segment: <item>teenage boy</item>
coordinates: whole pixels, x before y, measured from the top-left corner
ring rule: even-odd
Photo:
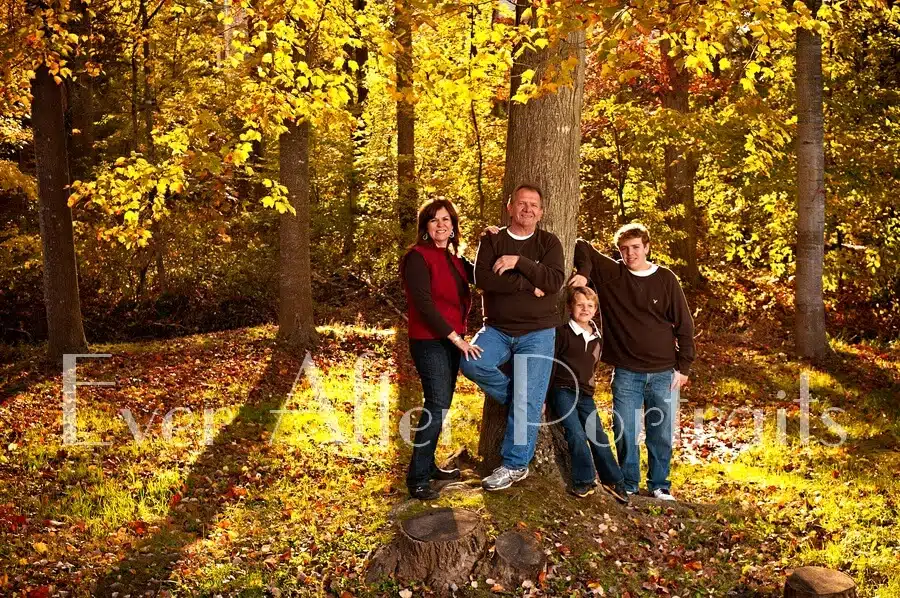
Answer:
[[[558,323],[556,296],[565,279],[563,250],[559,239],[551,233],[536,228],[543,214],[542,192],[534,185],[521,185],[512,193],[507,206],[511,224],[496,234],[484,235],[478,248],[475,270],[475,283],[483,292],[484,325],[471,342],[484,351],[479,358],[461,360],[461,371],[488,395],[502,404],[510,404],[505,435],[501,447],[502,465],[481,482],[487,491],[501,490],[527,477],[529,464],[534,454],[537,435],[553,362],[555,328]],[[513,358],[515,383],[500,367]]]
[[[593,320],[597,311],[598,303],[596,292],[587,287],[574,287],[569,290],[567,302],[570,314],[570,321],[556,329],[555,355],[556,361],[547,401],[564,429],[570,453],[572,480],[572,493],[582,498],[594,493],[595,482],[598,472],[602,486],[620,503],[628,504],[623,474],[612,453],[609,441],[601,423],[593,397],[595,389],[595,368],[601,354],[601,334]]]
[[[599,253],[585,240],[577,240],[575,254],[576,275],[568,283],[573,286],[585,286],[589,278],[597,290],[602,318],[603,346],[601,359],[614,367],[612,386],[614,414],[613,424],[618,460],[623,472],[627,491],[632,494],[637,493],[640,479],[639,438],[642,411],[649,465],[647,485],[651,495],[662,500],[673,500],[669,478],[675,412],[681,387],[687,382],[691,364],[695,357],[692,317],[678,279],[671,271],[646,260],[650,250],[650,234],[642,224],[632,223],[618,230],[614,239],[623,259],[616,261]]]

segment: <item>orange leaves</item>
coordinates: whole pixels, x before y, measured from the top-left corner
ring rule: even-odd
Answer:
[[[248,493],[247,489],[237,486],[231,485],[224,495],[225,498],[233,499],[238,498],[246,497]]]
[[[140,537],[146,535],[147,531],[147,523],[140,520],[136,520],[129,523],[129,527],[133,530],[136,535]]]

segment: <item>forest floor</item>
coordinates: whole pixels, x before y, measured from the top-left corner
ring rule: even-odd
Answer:
[[[115,382],[111,387],[79,385],[70,432],[81,445],[63,444],[62,373],[40,369],[38,348],[17,349],[0,371],[0,594],[5,596],[330,595],[422,595],[428,589],[387,583],[367,587],[362,580],[369,555],[392,537],[392,517],[426,507],[407,498],[403,481],[410,451],[398,433],[401,415],[422,400],[404,337],[392,330],[337,325],[320,327],[322,341],[308,362],[277,350],[271,326],[164,340],[91,347],[109,357],[80,359],[77,380]],[[492,536],[514,526],[535,534],[548,555],[549,567],[532,588],[500,588],[476,578],[457,595],[518,594],[636,596],[778,596],[789,568],[812,563],[840,569],[855,577],[862,597],[900,597],[900,353],[900,348],[833,342],[834,355],[825,367],[813,368],[791,359],[783,346],[735,334],[699,338],[700,360],[682,397],[680,435],[672,474],[677,505],[642,497],[626,510],[601,494],[580,500],[535,475],[505,492],[487,494],[469,487],[446,490],[435,506],[464,506],[482,513]],[[482,396],[461,377],[440,457],[462,447],[476,455]],[[804,441],[800,399],[805,371],[811,398],[808,441]],[[598,394],[601,412],[609,411],[610,395]]]

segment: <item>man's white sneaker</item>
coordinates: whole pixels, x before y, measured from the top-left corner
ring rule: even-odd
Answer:
[[[658,488],[652,491],[653,497],[660,500],[669,501],[674,501],[676,500],[672,495],[668,489]]]
[[[529,473],[529,468],[525,468],[517,470],[509,469],[501,465],[489,476],[482,480],[482,488],[488,491],[495,491],[505,489],[509,487],[514,483],[518,482],[526,478]]]

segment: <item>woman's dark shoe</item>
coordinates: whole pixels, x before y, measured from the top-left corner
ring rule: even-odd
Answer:
[[[579,484],[574,486],[571,491],[571,493],[578,497],[583,498],[594,494],[595,490],[594,486],[589,484],[585,484],[583,485]]]
[[[629,494],[622,482],[612,485],[603,484],[603,487],[616,501],[623,505],[629,505]]]
[[[426,500],[434,500],[440,496],[439,492],[431,488],[430,484],[425,484],[410,489],[410,496],[417,499],[425,501]]]
[[[435,468],[435,471],[431,474],[431,479],[439,481],[448,481],[457,480],[461,478],[461,474],[459,469],[457,468],[446,470],[439,468]]]

